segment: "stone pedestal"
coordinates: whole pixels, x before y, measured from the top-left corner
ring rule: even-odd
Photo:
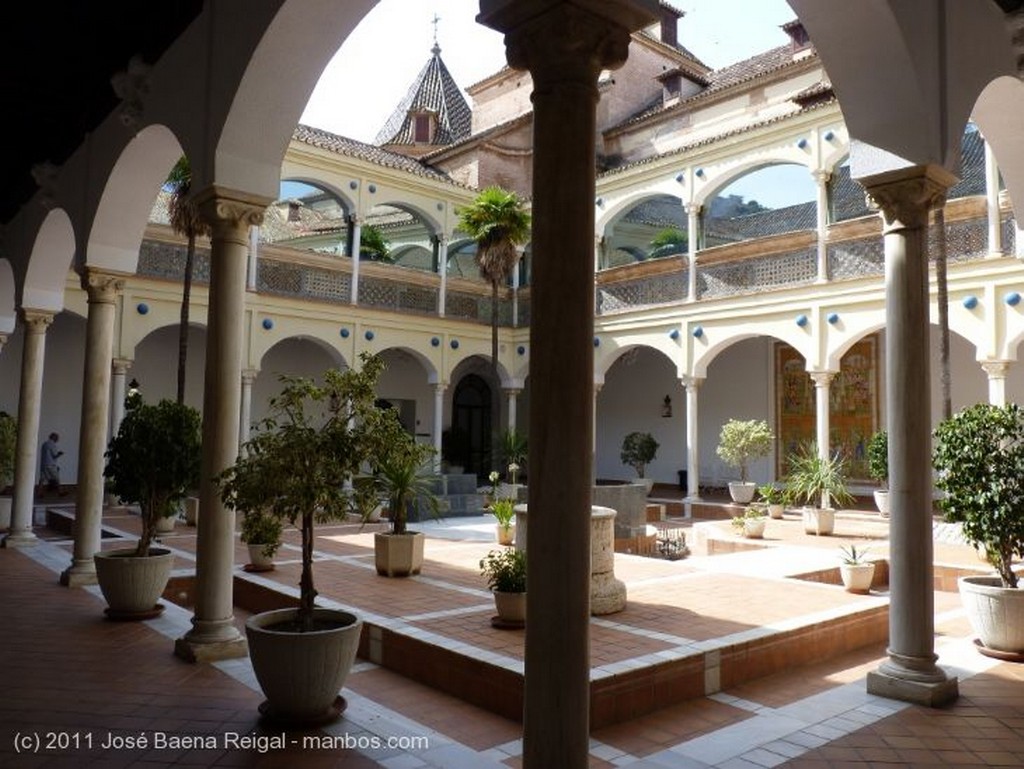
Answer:
[[[592,528],[591,537],[591,584],[590,611],[592,615],[603,615],[615,613],[624,610],[626,603],[626,587],[622,581],[614,577],[614,539],[616,510],[606,507],[592,506],[591,511]]]
[[[624,583],[614,576],[614,540],[616,511],[608,507],[591,506],[591,538],[590,611],[591,615],[603,615],[615,613],[624,610],[626,603],[626,588]],[[526,551],[527,535],[528,508],[526,504],[515,505],[516,518],[515,531],[515,548]]]

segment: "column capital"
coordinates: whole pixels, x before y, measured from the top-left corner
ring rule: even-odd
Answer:
[[[124,358],[113,358],[111,364],[113,373],[123,375],[130,369],[133,363],[133,360]]]
[[[89,304],[113,304],[125,286],[125,275],[116,274],[103,271],[87,266],[81,278],[81,286],[87,293],[87,300]]]
[[[921,228],[927,225],[929,210],[944,203],[946,190],[958,181],[954,175],[937,165],[911,167],[881,173],[857,179],[866,190],[870,203],[880,210],[884,223],[883,232],[887,232],[910,228]]]
[[[687,215],[699,215],[701,212],[703,207],[701,204],[693,202],[683,203],[683,207]]]
[[[249,368],[241,370],[241,382],[248,385],[252,385],[259,373],[258,369]]]
[[[980,363],[982,368],[986,373],[989,379],[1002,379],[1006,378],[1011,361],[1007,360],[987,360]]]
[[[685,375],[680,377],[680,381],[684,388],[688,389],[698,389],[705,380],[705,377],[699,377],[692,375]]]
[[[815,386],[821,388],[829,386],[839,372],[831,370],[818,370],[816,371],[808,371],[807,373],[815,384]]]
[[[249,193],[212,185],[196,193],[194,199],[202,218],[212,229],[215,237],[224,232],[225,228],[229,231],[240,231],[247,239],[249,227],[262,225],[266,208],[273,200]]]
[[[349,219],[350,223],[354,226],[361,226],[364,222],[364,218],[357,213],[353,213],[349,215]]]
[[[827,184],[831,178],[832,172],[826,169],[813,169],[810,174],[817,184],[822,185]]]
[[[530,69],[537,93],[559,85],[586,86],[593,89],[596,99],[596,78],[602,69],[620,67],[626,60],[631,31],[642,27],[651,19],[649,14],[631,3],[620,0],[588,0],[553,3],[549,0],[520,0],[499,2],[484,2],[478,20],[483,24],[504,33],[507,59],[512,69]]]
[[[51,311],[40,310],[28,308],[19,308],[18,313],[20,319],[26,327],[26,332],[35,334],[44,333],[54,320],[55,314]]]
[[[446,381],[439,381],[432,383],[435,393],[439,394],[443,394],[447,389],[450,383]]]

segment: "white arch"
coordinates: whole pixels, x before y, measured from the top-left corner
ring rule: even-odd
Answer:
[[[990,82],[982,91],[975,106],[973,117],[994,154],[1011,201],[1024,200],[1024,136],[1020,129],[1024,116],[1024,84],[1016,77],[999,77]]]
[[[181,146],[170,129],[162,125],[150,125],[138,133],[125,147],[110,173],[102,193],[89,234],[84,261],[88,265],[125,273],[134,273],[137,265],[139,249],[154,201],[174,164],[182,154]]]
[[[62,209],[54,209],[48,213],[37,233],[30,253],[20,299],[20,306],[29,308],[59,312],[64,306],[64,285],[75,255],[76,243],[74,230],[68,214]]]

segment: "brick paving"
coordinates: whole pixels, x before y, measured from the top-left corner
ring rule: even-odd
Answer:
[[[171,639],[187,629],[190,612],[170,604],[162,619],[139,624],[104,621],[96,588],[69,589],[58,586],[55,573],[69,560],[69,542],[43,529],[46,541],[28,551],[0,550],[0,592],[10,620],[1,627],[0,767],[293,767],[496,767],[521,765],[521,725],[367,661],[359,661],[345,688],[350,708],[338,723],[318,732],[288,732],[284,746],[256,750],[256,738],[270,739],[257,720],[258,693],[246,660],[192,666],[173,657]],[[1024,766],[1024,665],[993,661],[974,652],[956,594],[936,592],[936,633],[941,665],[952,665],[961,678],[961,698],[949,707],[931,710],[866,695],[863,678],[884,656],[884,643],[870,644],[830,659],[788,669],[594,731],[590,757],[592,767],[767,767]],[[884,595],[852,596],[832,586],[777,576],[751,577],[752,566],[789,561],[797,551],[815,568],[834,559],[833,551],[843,538],[809,537],[782,521],[762,551],[690,558],[676,563],[618,555],[615,567],[630,589],[628,610],[593,622],[592,665],[605,667],[655,655],[679,644],[700,643],[786,623],[796,605],[802,615],[834,612],[863,601],[884,601]],[[521,659],[523,631],[494,631],[486,620],[493,611],[475,563],[493,545],[483,536],[431,531],[423,577],[402,581],[377,578],[372,567],[372,529],[338,525],[319,532],[317,578],[321,593],[339,602],[359,602],[372,615],[514,660]],[[884,522],[865,515],[847,518],[846,537],[872,538],[885,555]],[[936,545],[936,560],[967,569],[979,567],[971,550],[945,539]],[[272,579],[287,589],[297,581],[295,537],[290,535]],[[177,567],[187,569],[194,550],[194,530],[181,526],[163,542],[178,551]],[[366,747],[371,737],[425,737],[429,742],[408,749]],[[105,517],[105,525],[130,534],[138,522],[125,512]],[[146,747],[104,746],[108,741],[146,736]],[[153,745],[159,736],[192,738],[193,745]],[[341,746],[345,737],[364,742],[349,750]],[[235,551],[239,567],[247,559],[241,546]],[[692,531],[690,520],[672,522]]]

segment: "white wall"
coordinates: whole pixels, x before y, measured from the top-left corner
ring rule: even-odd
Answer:
[[[718,355],[708,368],[708,376],[700,387],[699,402],[699,421],[701,484],[721,486],[732,480],[739,480],[739,471],[726,465],[716,454],[719,435],[723,424],[730,419],[764,419],[774,429],[772,358],[774,340],[766,338],[743,339]],[[748,469],[749,480],[761,483],[774,479],[774,456],[753,463]]]
[[[597,397],[597,441],[596,474],[598,478],[627,480],[635,476],[633,469],[623,466],[619,457],[623,438],[632,431],[649,432],[660,445],[655,461],[647,467],[646,476],[660,483],[678,484],[677,470],[686,469],[686,450],[685,393],[676,375],[675,365],[660,353],[648,348],[638,348],[615,361],[605,376],[605,382]],[[672,418],[661,417],[662,402],[667,393],[672,398]]]
[[[409,353],[398,350],[386,350],[380,354],[387,366],[378,384],[377,391],[382,399],[415,400],[415,423],[414,432],[421,442],[432,443],[432,436],[434,407],[433,396],[433,388],[427,381],[427,373],[422,364]]]
[[[126,374],[127,383],[136,379],[146,403],[156,403],[163,399],[176,400],[179,333],[178,326],[168,326],[156,330],[144,338],[135,348],[133,362]],[[206,362],[206,331],[204,327],[190,326],[187,351],[185,403],[201,411],[202,407],[204,373]]]
[[[279,378],[281,374],[306,377],[318,382],[322,381],[322,375],[325,370],[338,366],[341,361],[340,355],[333,355],[318,343],[306,339],[290,338],[282,341],[269,349],[260,363],[261,368],[252,386],[251,423],[255,425],[267,415],[269,400],[280,392],[282,387]]]

